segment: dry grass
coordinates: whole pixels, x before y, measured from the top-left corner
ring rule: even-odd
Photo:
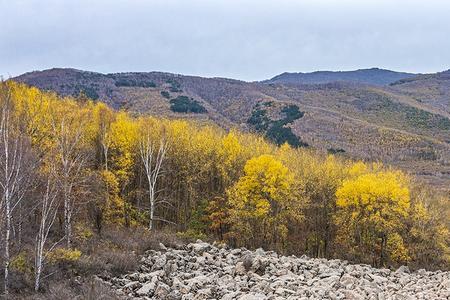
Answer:
[[[97,279],[91,278],[82,283],[77,279],[67,280],[60,282],[56,281],[50,284],[48,288],[43,293],[17,297],[14,299],[35,300],[54,300],[71,299],[96,300],[109,299],[113,300],[121,298],[113,292],[109,286]]]
[[[110,288],[94,278],[98,275],[106,278],[120,275],[138,269],[140,256],[148,249],[159,249],[159,242],[172,248],[185,242],[177,237],[175,233],[164,231],[150,232],[142,227],[125,228],[125,227],[106,227],[101,236],[94,234],[91,238],[75,241],[74,246],[82,252],[82,256],[77,261],[61,261],[53,265],[48,265],[45,274],[53,274],[43,280],[41,292],[37,294],[33,292],[33,274],[23,274],[16,271],[12,273],[10,288],[15,299],[119,299],[108,289]],[[28,258],[32,261],[32,257]]]

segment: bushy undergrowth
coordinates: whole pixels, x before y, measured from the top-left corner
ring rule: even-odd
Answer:
[[[151,232],[141,226],[128,228],[124,227],[109,226],[104,229],[101,236],[96,233],[88,238],[77,238],[75,242],[76,250],[70,250],[63,248],[58,248],[49,255],[47,276],[39,293],[33,292],[33,273],[31,252],[23,252],[13,260],[12,277],[10,288],[14,299],[117,299],[110,289],[99,281],[95,276],[112,277],[138,269],[140,257],[146,251],[152,249],[159,249],[160,242],[169,247],[174,247],[188,241],[189,237],[180,236],[173,232],[163,230]]]

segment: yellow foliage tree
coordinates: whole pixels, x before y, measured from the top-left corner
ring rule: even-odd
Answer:
[[[105,170],[108,171],[109,151],[111,147],[112,142],[111,133],[111,125],[115,119],[115,112],[103,103],[98,102],[93,109],[93,121],[91,126],[91,130],[93,137],[93,141],[97,149],[97,154],[99,159],[103,164]]]
[[[129,226],[132,222],[131,217],[131,205],[127,202],[128,188],[133,179],[135,166],[137,159],[137,151],[138,129],[137,123],[125,112],[121,112],[116,115],[115,121],[110,124],[110,132],[108,137],[109,151],[110,154],[108,160],[110,162],[110,167],[108,168],[115,176],[119,185],[120,196],[124,201],[124,209],[125,225]]]
[[[46,152],[46,159],[47,163],[56,165],[62,197],[64,216],[64,225],[66,240],[66,247],[71,248],[72,226],[74,214],[76,210],[77,192],[82,193],[89,170],[90,148],[89,138],[87,134],[87,124],[89,123],[91,110],[88,104],[82,106],[78,104],[71,99],[65,99],[61,104],[52,106],[50,111],[51,115],[51,127],[52,129],[51,142],[48,143],[50,151]]]
[[[105,199],[104,204],[101,208],[103,211],[104,217],[106,222],[119,224],[123,223],[124,205],[124,200],[120,197],[119,188],[119,183],[115,175],[110,171],[105,170],[100,173],[105,189],[105,193],[104,195]]]
[[[336,193],[337,199],[336,203],[339,210],[336,218],[339,231],[338,242],[347,246],[356,257],[364,256],[365,253],[372,253],[372,264],[377,265],[382,265],[386,262],[386,258],[400,262],[408,260],[408,255],[400,234],[403,228],[404,220],[407,216],[410,205],[410,193],[408,187],[408,177],[399,171],[378,171],[359,175],[353,178],[345,180]]]
[[[246,164],[244,170],[245,174],[233,187],[228,190],[228,195],[231,208],[230,214],[233,222],[233,228],[236,234],[239,234],[240,241],[249,244],[254,247],[269,246],[274,246],[279,249],[283,248],[287,235],[288,221],[301,218],[301,204],[297,196],[294,183],[294,177],[282,163],[270,155],[262,155],[258,157],[250,159]]]
[[[407,228],[408,238],[407,242],[410,256],[413,262],[413,266],[426,266],[431,269],[438,268],[441,266],[450,265],[450,230],[446,224],[450,219],[450,209],[448,205],[448,200],[441,195],[428,192],[417,194],[410,208]]]
[[[110,134],[110,143],[111,153],[110,158],[112,171],[116,176],[119,182],[120,187],[122,190],[126,187],[130,180],[136,159],[136,146],[138,134],[138,128],[136,123],[130,118],[128,114],[122,112],[117,114],[116,119],[111,125]]]
[[[343,179],[348,176],[348,171],[346,167],[346,162],[332,155],[325,156],[311,149],[297,149],[293,148],[287,144],[283,144],[277,150],[276,154],[291,171],[295,177],[296,184],[305,207],[304,209],[305,221],[292,227],[290,231],[290,250],[305,253],[314,257],[329,257],[333,256],[333,240],[335,233],[335,229],[333,218],[336,211],[336,191],[342,183]]]

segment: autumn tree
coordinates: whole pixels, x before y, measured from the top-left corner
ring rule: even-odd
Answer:
[[[76,191],[82,189],[85,182],[89,154],[86,146],[85,133],[86,125],[90,118],[89,111],[78,107],[74,102],[68,100],[62,105],[54,107],[52,111],[52,118],[51,122],[53,138],[53,147],[47,158],[49,164],[57,163],[59,175],[58,177],[61,188],[61,192],[63,203],[63,216],[64,230],[67,248],[71,247],[73,217],[76,207],[76,199],[75,195]]]
[[[231,131],[225,136],[221,139],[221,143],[218,151],[219,159],[218,167],[220,171],[222,186],[227,187],[231,186],[242,174],[245,163],[248,158],[250,158],[246,151],[245,147],[239,141],[237,132]]]
[[[450,200],[441,193],[420,187],[415,189],[413,192],[405,230],[406,243],[413,267],[427,266],[430,269],[436,269],[446,265],[450,265],[450,231],[446,222],[449,223],[450,209],[447,202]]]
[[[168,148],[168,141],[163,132],[158,132],[157,126],[150,126],[155,120],[143,119],[142,118],[140,126],[139,149],[140,157],[144,167],[145,176],[147,180],[149,212],[149,224],[148,226],[149,230],[153,230],[153,222],[155,221],[171,222],[155,215],[155,210],[158,205],[164,204],[172,206],[172,204],[166,200],[158,198],[159,194],[157,189],[160,177],[162,176],[162,167]]]
[[[94,209],[98,209],[101,216],[97,215],[94,211],[94,218],[98,232],[102,231],[101,230],[102,222],[105,221],[110,224],[123,224],[124,219],[124,202],[120,195],[120,188],[119,183],[116,177],[113,172],[104,170],[100,172],[100,183],[102,188],[99,196],[98,202],[93,204],[96,206]]]
[[[341,186],[342,182],[346,175],[344,165],[337,158],[332,155],[321,157],[313,153],[292,149],[293,152],[285,159],[292,167],[296,175],[297,184],[301,187],[301,193],[302,197],[307,204],[305,208],[305,222],[302,226],[298,226],[302,232],[298,232],[299,236],[305,240],[304,250],[310,255],[316,257],[330,257],[333,251],[332,246],[335,233],[333,218],[336,212],[336,190]],[[281,158],[285,156],[286,150],[282,149],[287,145],[283,145],[280,149]]]
[[[112,143],[111,134],[111,125],[115,119],[115,115],[113,111],[103,103],[97,103],[94,108],[94,112],[93,112],[96,125],[95,132],[96,130],[96,140],[100,149],[100,159],[103,163],[104,169],[108,172],[108,167],[109,151]]]
[[[227,197],[221,196],[216,196],[208,202],[206,209],[207,216],[206,217],[209,222],[209,230],[218,237],[222,241],[226,239],[230,230],[231,222],[230,218],[230,214],[231,208],[229,203]]]
[[[171,176],[165,176],[164,180],[167,187],[165,196],[170,199],[175,208],[166,211],[167,219],[177,220],[178,226],[180,230],[187,230],[191,223],[191,216],[201,214],[206,203],[212,196],[217,189],[217,169],[215,169],[217,158],[217,149],[222,133],[214,126],[200,126],[194,123],[190,123],[180,120],[167,122],[165,127],[171,140],[170,147],[167,154],[166,161],[166,167]]]
[[[8,294],[9,273],[12,228],[14,211],[21,206],[31,181],[35,165],[35,159],[31,150],[29,142],[27,138],[22,131],[21,123],[15,114],[15,109],[10,87],[2,82],[0,82],[0,198],[0,212],[2,216],[1,225],[4,243],[4,294]]]
[[[119,189],[120,201],[124,204],[120,205],[124,208],[124,217],[125,225],[129,226],[131,221],[130,216],[131,204],[127,200],[131,182],[136,175],[135,170],[136,162],[138,158],[138,147],[136,146],[138,138],[138,127],[136,123],[128,114],[122,112],[117,114],[115,119],[110,126],[110,133],[109,137],[110,141],[109,148],[109,157],[108,161],[110,162],[108,170],[111,171],[115,178],[109,175],[107,176],[112,180],[109,182],[117,181]]]
[[[339,209],[336,219],[339,230],[339,242],[344,244],[355,257],[364,258],[364,253],[371,253],[373,265],[382,266],[388,258],[397,261],[408,261],[408,253],[405,247],[403,238],[400,234],[403,227],[403,220],[407,216],[410,205],[410,195],[408,187],[408,177],[399,171],[387,170],[377,170],[355,176],[354,178],[346,179],[336,193],[336,203]]]
[[[46,170],[41,170],[44,174],[43,192],[38,198],[37,211],[39,218],[39,228],[35,240],[35,250],[34,269],[35,277],[34,288],[37,292],[40,288],[46,258],[48,253],[52,251],[55,246],[60,242],[58,241],[47,248],[47,244],[50,231],[56,219],[58,210],[60,204],[57,200],[58,192],[58,187],[55,178],[56,173],[53,166],[49,166]]]
[[[287,228],[289,221],[301,218],[301,202],[297,197],[297,192],[295,188],[293,176],[285,166],[271,155],[263,155],[258,157],[250,159],[246,164],[244,170],[245,173],[233,187],[228,190],[228,195],[231,208],[230,214],[233,221],[233,229],[238,235],[241,242],[247,243],[253,247],[268,246],[275,246],[281,249],[288,235]]]

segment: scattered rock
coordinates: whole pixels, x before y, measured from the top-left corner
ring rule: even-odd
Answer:
[[[243,275],[247,272],[246,269],[246,268],[243,262],[238,262],[235,267],[235,274],[239,275]]]
[[[400,267],[399,267],[395,273],[398,274],[406,273],[409,274],[410,272],[409,268],[406,266],[402,266]]]
[[[166,299],[167,296],[170,292],[170,287],[164,283],[160,282],[162,283],[159,283],[157,288],[155,291],[154,296],[158,299]]]
[[[167,251],[167,250],[166,246],[162,243],[159,243],[159,246],[162,251]]]
[[[141,260],[140,271],[114,278],[98,275],[121,295],[125,295],[126,299],[159,299],[194,300],[219,299],[232,300],[236,299],[247,300],[316,299],[356,300],[365,299],[383,300],[396,299],[450,299],[450,272],[420,270],[412,273],[406,265],[393,272],[387,269],[378,269],[365,265],[359,264],[352,265],[345,261],[336,260],[314,259],[303,256],[299,258],[294,256],[279,256],[275,252],[258,249],[252,252],[244,248],[238,249],[229,249],[224,245],[215,244],[211,245],[199,240],[195,243],[173,249],[160,244],[160,251],[149,250]]]
[[[355,291],[350,290],[346,290],[344,291],[345,299],[350,300],[364,300],[364,297]]]
[[[195,252],[199,254],[201,254],[206,251],[210,249],[211,247],[211,245],[207,243],[200,241],[202,240],[197,240],[197,242],[189,245],[191,249]]]
[[[141,288],[136,291],[136,295],[139,296],[151,296],[153,293],[156,287],[157,279],[156,275],[155,277],[153,277],[149,283],[144,284]]]
[[[244,267],[246,271],[249,271],[251,268],[253,264],[253,260],[252,255],[248,254],[246,255],[245,255],[242,262]]]

